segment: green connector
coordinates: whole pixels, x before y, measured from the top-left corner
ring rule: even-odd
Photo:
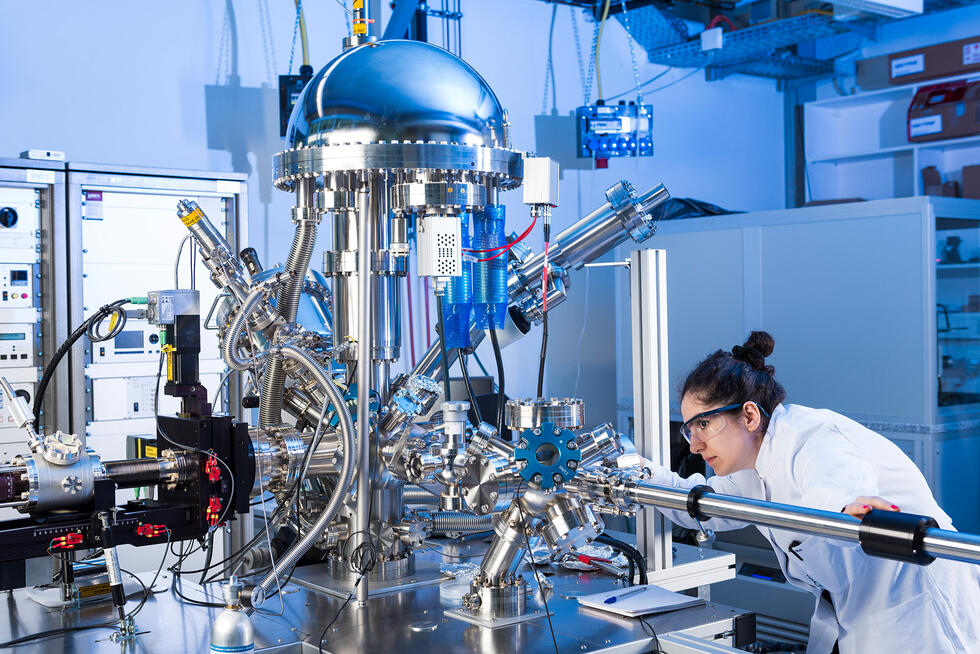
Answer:
[[[132,304],[140,305],[144,305],[148,304],[148,297],[130,297],[128,301]]]

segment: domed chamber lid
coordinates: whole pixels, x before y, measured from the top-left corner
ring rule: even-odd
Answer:
[[[497,98],[485,80],[470,66],[444,49],[422,42],[406,40],[390,40],[366,44],[350,49],[337,57],[316,74],[303,90],[294,107],[287,130],[286,145],[291,148],[306,146],[399,141],[430,141],[501,147],[508,147],[504,134],[504,113]]]

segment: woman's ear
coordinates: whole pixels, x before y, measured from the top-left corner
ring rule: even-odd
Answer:
[[[753,433],[761,430],[762,424],[762,414],[755,402],[750,401],[743,404],[743,414],[747,431]]]

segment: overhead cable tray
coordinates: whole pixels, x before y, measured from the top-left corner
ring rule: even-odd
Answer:
[[[719,68],[747,64],[753,61],[767,59],[771,67],[772,60],[769,56],[775,50],[846,31],[848,27],[844,24],[835,22],[830,14],[810,13],[763,23],[725,33],[723,48],[703,52],[700,39],[696,38],[679,44],[647,51],[649,61],[663,65],[686,68]]]

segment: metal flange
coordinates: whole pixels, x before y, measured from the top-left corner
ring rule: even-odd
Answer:
[[[394,142],[354,143],[313,146],[287,150],[274,155],[274,185],[281,190],[292,190],[295,181],[300,178],[320,176],[329,173],[367,171],[398,170],[414,171],[421,170],[459,171],[483,174],[498,179],[500,188],[512,188],[520,185],[523,175],[523,155],[520,151],[494,147],[465,145],[445,142]]]
[[[409,182],[392,186],[391,202],[393,210],[420,209],[431,207],[455,207],[464,208],[481,207],[486,204],[486,190],[484,186],[465,183],[443,182]]]
[[[505,407],[505,418],[507,426],[513,430],[522,431],[539,427],[545,422],[550,422],[559,429],[580,429],[584,423],[584,404],[582,400],[573,398],[529,399],[509,400]]]
[[[524,430],[521,434],[519,443],[514,452],[514,458],[518,465],[520,475],[530,486],[548,490],[562,485],[574,477],[578,468],[581,456],[574,434],[569,430],[560,428],[547,420],[539,427]]]

